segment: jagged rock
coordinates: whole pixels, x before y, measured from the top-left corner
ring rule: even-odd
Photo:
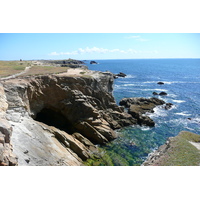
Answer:
[[[165,83],[163,82],[159,82],[156,84],[162,85]]]
[[[12,133],[12,129],[11,125],[6,119],[6,111],[8,108],[8,104],[6,98],[5,92],[3,87],[0,83],[0,166],[12,166],[17,165],[17,158],[15,154],[14,154],[12,150],[13,150],[12,144],[10,142]]]
[[[95,145],[89,140],[85,137],[83,136],[79,133],[75,132],[75,134],[74,132],[72,136],[74,137],[82,143],[92,151],[96,151],[97,149]]]
[[[166,103],[162,100],[154,97],[150,98],[136,97],[132,97],[134,98],[124,98],[118,103],[122,106],[126,106],[124,107],[128,108],[133,104],[143,106],[144,109],[148,109],[149,110],[158,105],[162,105]]]
[[[124,77],[128,76],[124,73],[121,72],[117,74],[113,74],[113,75],[115,79],[119,77]]]
[[[97,64],[97,62],[95,61],[90,61],[90,64]]]
[[[133,117],[137,119],[137,123],[140,125],[153,126],[155,125],[155,123],[151,118],[147,116],[146,116],[141,115],[147,112],[152,110],[147,109],[149,110],[147,110],[143,109],[140,105],[133,105],[135,104],[131,105],[128,111],[128,113],[130,113]]]
[[[165,109],[168,110],[172,108],[173,104],[171,103],[166,103],[164,106]]]
[[[1,146],[10,141],[13,146],[13,153],[17,155],[18,159],[18,165],[82,165],[82,161],[90,157],[92,151],[96,149],[93,144],[104,144],[117,137],[113,129],[120,128],[127,125],[130,125],[136,122],[130,114],[124,112],[124,110],[121,106],[117,106],[112,95],[113,75],[110,73],[93,72],[88,70],[84,75],[79,74],[74,76],[66,74],[32,76],[16,79],[5,80],[2,87],[5,92],[3,98],[0,99],[3,103],[0,108],[6,111],[6,121],[2,121],[1,129],[4,134],[0,136]],[[6,127],[7,121],[11,126]],[[4,163],[4,159],[2,156],[0,159]],[[29,162],[25,161],[30,158]],[[12,130],[8,128],[12,126]]]
[[[159,95],[163,96],[168,94],[165,92],[161,92],[160,91]]]
[[[153,97],[153,98],[146,99],[148,98],[141,98],[135,97],[137,98],[123,98],[119,103],[119,104],[128,108],[128,113],[132,115],[137,121],[137,123],[140,125],[153,126],[155,125],[155,122],[149,117],[144,115],[146,112],[150,113],[154,112],[153,110],[156,106],[165,104],[165,102],[164,101]]]
[[[153,92],[153,95],[158,95],[158,93],[157,92]]]

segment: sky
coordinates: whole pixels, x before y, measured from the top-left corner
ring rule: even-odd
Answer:
[[[40,59],[67,59],[69,58],[81,60],[116,59],[130,59],[163,58],[200,58],[200,33],[0,33],[0,60],[17,60],[21,59],[25,60]]]

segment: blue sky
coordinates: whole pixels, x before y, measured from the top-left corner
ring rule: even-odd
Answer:
[[[120,59],[155,58],[200,58],[200,33],[156,33],[158,34],[150,33],[22,33],[0,33],[0,60],[17,60],[21,59],[25,60],[32,59],[66,59],[70,58],[83,60],[100,59]]]

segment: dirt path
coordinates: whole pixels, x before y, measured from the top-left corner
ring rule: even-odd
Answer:
[[[25,73],[30,70],[30,68],[33,66],[29,66],[25,68],[22,72],[12,75],[2,78],[0,78],[0,80],[6,80],[10,79],[15,78]]]
[[[199,150],[200,150],[200,143],[198,142],[199,143],[195,142],[194,142],[188,141],[193,145]]]

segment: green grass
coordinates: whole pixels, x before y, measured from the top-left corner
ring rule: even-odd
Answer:
[[[32,68],[22,75],[21,76],[39,75],[52,74],[57,74],[63,72],[67,72],[68,68],[49,66],[32,66]]]
[[[0,61],[0,77],[3,77],[11,75],[18,73],[22,71],[28,66],[30,65],[30,62],[28,61]]]
[[[166,153],[162,158],[159,165],[166,166],[196,166],[200,165],[200,152],[196,147],[192,145],[189,141],[196,142],[200,142],[200,135],[195,134],[190,132],[183,131],[177,136],[173,138],[172,138],[170,146]]]

